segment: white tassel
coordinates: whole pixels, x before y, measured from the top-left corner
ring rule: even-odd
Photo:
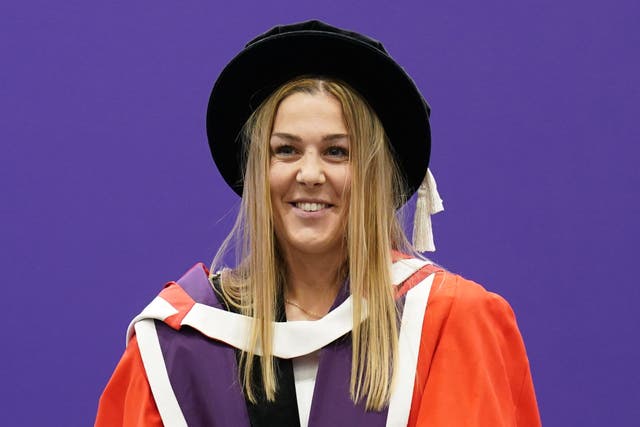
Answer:
[[[435,252],[435,247],[431,219],[431,215],[440,212],[444,210],[442,200],[437,190],[436,182],[430,170],[427,170],[425,177],[418,190],[414,219],[413,238],[413,245],[416,250],[420,252],[426,252],[424,251]]]
[[[432,215],[440,212],[444,210],[443,202],[439,194],[437,189],[437,185],[434,177],[428,168],[426,177],[427,183],[427,188],[430,198],[430,208],[429,213]]]

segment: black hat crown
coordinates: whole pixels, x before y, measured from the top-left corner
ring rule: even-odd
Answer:
[[[224,69],[218,78],[211,93],[207,115],[207,133],[211,150],[218,169],[228,184],[241,196],[243,189],[243,164],[241,130],[252,113],[277,87],[295,78],[307,75],[323,76],[345,82],[361,95],[376,113],[382,124],[407,188],[407,197],[416,192],[426,175],[430,153],[429,107],[409,75],[386,51],[380,42],[358,33],[338,28],[316,20],[287,25],[277,26],[247,43],[245,47]]]
[[[311,20],[287,25],[275,26],[270,30],[254,38],[245,45],[245,49],[264,39],[282,34],[293,33],[303,31],[316,31],[326,33],[332,33],[351,38],[367,44],[375,48],[384,54],[388,55],[382,43],[369,37],[356,32],[351,31],[338,28],[317,20]]]

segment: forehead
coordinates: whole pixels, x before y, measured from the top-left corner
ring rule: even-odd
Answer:
[[[329,134],[348,134],[340,102],[334,96],[321,92],[312,94],[303,92],[296,92],[283,99],[276,112],[273,128],[273,133],[282,132],[302,136],[324,135]]]

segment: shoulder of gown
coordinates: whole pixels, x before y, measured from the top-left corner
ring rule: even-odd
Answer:
[[[487,291],[481,285],[444,270],[435,273],[424,319],[409,425],[462,426],[466,425],[489,426],[539,426],[540,422],[526,351],[511,307],[500,295]]]

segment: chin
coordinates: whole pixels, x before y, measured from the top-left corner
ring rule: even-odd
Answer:
[[[343,245],[341,245],[339,241],[332,239],[286,239],[280,241],[280,245],[283,249],[287,248],[295,252],[317,256],[334,254],[343,250]]]

